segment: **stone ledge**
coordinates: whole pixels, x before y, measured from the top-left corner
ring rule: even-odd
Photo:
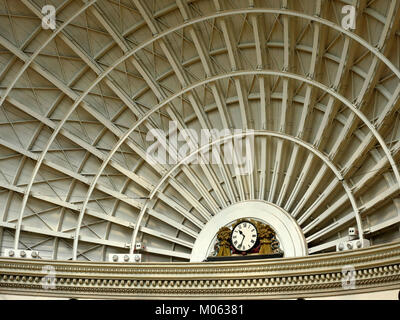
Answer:
[[[29,260],[0,258],[0,294],[25,294],[58,297],[116,298],[266,298],[309,297],[358,293],[400,288],[400,242],[390,244],[342,253],[332,253],[315,255],[301,258],[287,258],[233,262],[175,263],[162,263],[116,264],[96,262]],[[344,290],[342,268],[350,265],[354,270],[354,289]],[[54,289],[43,289],[42,282],[46,275],[41,269],[46,266],[54,266]]]

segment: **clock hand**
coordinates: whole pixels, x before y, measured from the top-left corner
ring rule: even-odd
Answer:
[[[245,236],[240,230],[240,234],[243,236],[242,241],[240,245],[240,248],[242,246]]]

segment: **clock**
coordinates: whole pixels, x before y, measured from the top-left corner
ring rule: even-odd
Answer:
[[[258,238],[258,232],[256,227],[253,223],[246,221],[242,221],[235,226],[232,231],[231,236],[231,241],[232,245],[237,251],[244,252],[248,252],[254,248],[257,242]]]

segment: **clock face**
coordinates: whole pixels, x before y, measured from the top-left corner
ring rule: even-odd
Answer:
[[[251,250],[255,246],[258,236],[256,227],[250,222],[244,221],[234,227],[232,231],[231,237],[231,241],[234,248],[238,251],[246,252]]]

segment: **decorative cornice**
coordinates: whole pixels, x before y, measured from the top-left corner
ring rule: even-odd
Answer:
[[[0,293],[49,296],[56,297],[115,298],[264,298],[286,298],[349,294],[393,289],[400,288],[400,242],[347,252],[322,254],[298,258],[283,258],[277,259],[234,262],[179,263],[151,263],[129,264],[71,261],[32,260],[0,258]],[[344,267],[354,270],[354,286],[350,289],[345,289],[342,271]],[[55,287],[45,289],[41,282],[49,278]],[[49,268],[55,272],[52,274],[45,273]]]

